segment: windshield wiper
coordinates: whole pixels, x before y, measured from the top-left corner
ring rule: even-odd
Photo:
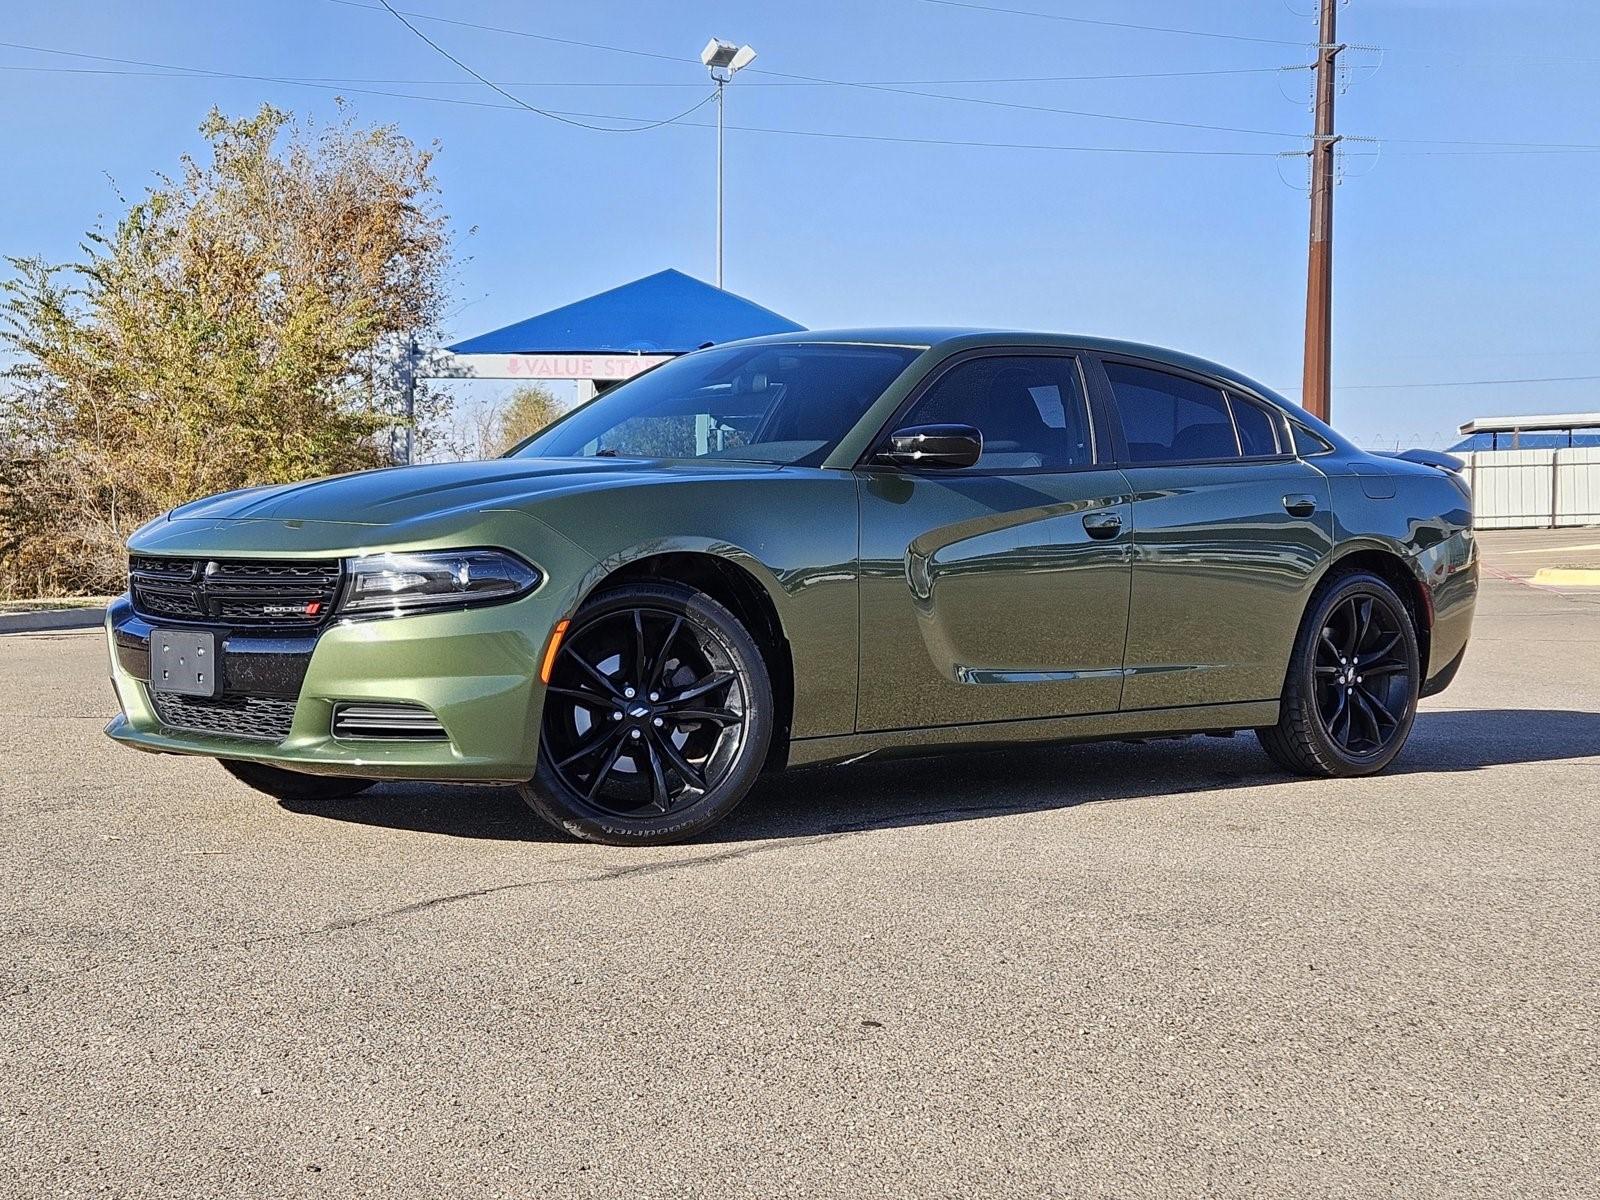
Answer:
[[[592,457],[618,457],[619,453],[615,448],[598,449]]]

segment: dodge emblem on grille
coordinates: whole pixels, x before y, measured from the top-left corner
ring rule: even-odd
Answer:
[[[321,601],[313,601],[304,605],[262,605],[259,610],[266,615],[316,615],[321,609]]]

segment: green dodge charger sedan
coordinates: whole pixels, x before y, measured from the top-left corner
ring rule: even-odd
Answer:
[[[121,708],[107,734],[141,750],[211,756],[247,784],[275,797],[336,801],[391,778],[511,783],[550,824],[593,841],[635,845],[690,837],[725,817],[768,769],[946,747],[1253,730],[1276,763],[1307,775],[1359,775],[1384,769],[1406,742],[1419,698],[1447,687],[1466,653],[1478,582],[1469,493],[1452,459],[1422,452],[1374,457],[1260,384],[1210,362],[1134,343],[984,330],[876,329],[779,335],[705,349],[659,366],[574,411],[500,460],[380,470],[229,493],[187,504],[146,525],[130,539],[130,590],[107,611],[112,677]]]

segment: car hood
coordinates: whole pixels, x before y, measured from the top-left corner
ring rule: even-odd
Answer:
[[[522,510],[548,496],[596,488],[633,487],[658,482],[734,474],[771,474],[777,467],[740,463],[685,464],[654,461],[588,458],[584,459],[507,459],[380,469],[291,484],[259,487],[220,494],[179,507],[168,514],[168,521],[224,521],[311,522],[363,526],[393,526],[501,509]]]

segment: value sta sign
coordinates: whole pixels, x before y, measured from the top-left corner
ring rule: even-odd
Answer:
[[[442,376],[464,375],[469,377],[507,379],[620,381],[628,379],[668,360],[673,356],[659,355],[572,354],[527,354],[487,355],[449,355],[449,364],[440,371]]]

